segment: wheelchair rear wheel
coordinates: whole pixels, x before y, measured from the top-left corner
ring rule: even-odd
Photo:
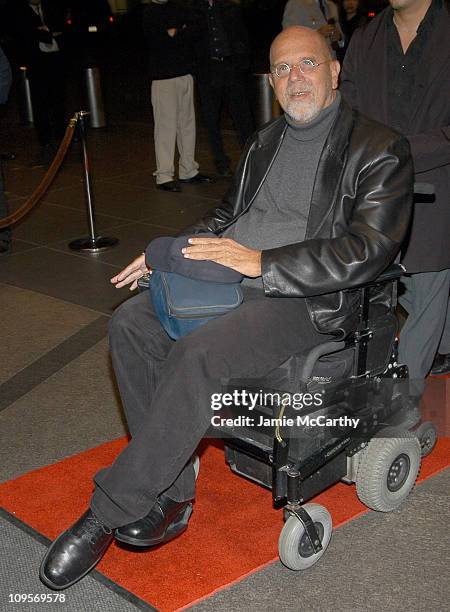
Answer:
[[[368,445],[361,453],[356,481],[357,496],[367,506],[375,511],[388,512],[394,510],[405,500],[414,486],[421,465],[421,449],[419,441],[414,433],[398,428],[385,428],[369,441]]]
[[[283,564],[290,569],[298,571],[306,569],[314,565],[321,557],[324,553],[330,541],[332,533],[332,521],[331,516],[326,508],[318,504],[311,503],[303,506],[310,516],[318,533],[322,546],[322,550],[315,554],[308,538],[304,527],[301,521],[294,515],[289,516],[280,534],[278,545],[280,559]]]

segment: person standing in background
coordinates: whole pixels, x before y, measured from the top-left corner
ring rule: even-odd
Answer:
[[[340,11],[340,23],[345,39],[345,45],[347,48],[354,31],[367,23],[367,17],[362,10],[360,0],[342,0]]]
[[[210,183],[211,178],[198,172],[199,166],[195,159],[196,128],[194,102],[192,32],[192,16],[188,11],[165,0],[153,0],[146,8],[143,15],[143,27],[149,53],[150,78],[152,79],[151,96],[154,118],[154,137],[157,168],[155,172],[157,188],[169,192],[181,192],[179,182],[174,179],[175,170],[174,166],[175,144],[177,144],[180,156],[179,163],[179,178],[181,183]]]
[[[6,103],[7,101],[11,85],[12,78],[10,65],[3,51],[0,46],[0,106]],[[11,236],[11,232],[9,228],[0,228],[0,254],[5,253],[10,249]],[[0,220],[7,216],[7,206],[4,192],[3,179],[2,173],[0,171]]]
[[[223,139],[220,127],[221,106],[226,103],[239,137],[239,141],[242,147],[254,130],[254,121],[250,106],[248,88],[248,75],[250,67],[250,49],[248,35],[239,6],[230,0],[195,0],[194,9],[199,30],[195,40],[196,76],[203,117],[208,133],[211,148],[218,175],[227,177],[230,173],[230,160],[224,150]]]
[[[295,25],[299,25],[313,29],[317,31],[327,39],[333,47],[341,47],[344,43],[344,36],[339,21],[338,7],[332,0],[288,0],[283,16],[282,25],[283,29]]]
[[[340,90],[353,108],[393,128],[408,138],[414,163],[416,182],[428,184],[435,192],[434,202],[425,203],[423,196],[416,195],[412,224],[402,261],[407,271],[402,281],[406,290],[399,300],[409,316],[400,334],[399,351],[400,362],[407,364],[411,381],[410,391],[412,404],[418,405],[424,386],[424,379],[429,372],[437,351],[444,360],[450,352],[450,338],[449,327],[444,331],[448,308],[450,281],[450,205],[450,13],[448,0],[390,0],[390,5],[367,25],[354,33],[344,61]]]
[[[368,18],[362,9],[360,0],[341,0],[339,4],[339,17],[340,23],[344,37],[344,44],[337,51],[337,59],[342,63],[344,59],[349,43],[354,32],[359,27],[361,27],[368,22]]]
[[[12,9],[11,14],[13,22],[11,26],[17,47],[19,60],[26,67],[30,85],[35,126],[41,153],[32,165],[44,165],[50,161],[53,151],[51,145],[62,139],[65,131],[65,73],[61,39],[65,15],[63,3],[53,0],[17,0]]]

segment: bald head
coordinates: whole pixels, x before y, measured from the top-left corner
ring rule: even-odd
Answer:
[[[282,31],[273,41],[270,52],[271,74],[269,79],[278,100],[284,111],[296,122],[300,124],[308,123],[318,116],[321,111],[332,103],[336,96],[336,92],[340,67],[338,62],[333,58],[330,50],[323,36],[314,30],[300,26],[292,26]],[[276,67],[283,68],[275,70]]]
[[[272,42],[270,50],[270,64],[273,65],[273,56],[276,55],[280,48],[282,49],[287,46],[291,46],[297,44],[308,44],[313,47],[317,47],[318,52],[326,59],[333,60],[333,53],[325,38],[315,30],[301,26],[292,26],[283,30]]]

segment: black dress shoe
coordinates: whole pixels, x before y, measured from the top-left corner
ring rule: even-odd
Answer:
[[[162,183],[157,185],[157,188],[164,191],[171,192],[180,192],[181,190],[180,186],[177,181],[167,181],[169,182]]]
[[[209,183],[213,182],[213,178],[207,175],[198,173],[194,176],[188,179],[180,179],[178,180],[182,183],[195,184],[205,183]]]
[[[450,373],[450,354],[443,355],[438,353],[436,356],[430,373],[434,375],[441,375]]]
[[[230,177],[232,174],[230,167],[227,165],[218,165],[216,174],[221,177]]]
[[[405,429],[413,429],[420,423],[421,419],[420,402],[421,404],[421,396],[409,396],[404,403],[404,410],[397,413],[390,422],[390,424],[397,425]]]
[[[53,590],[61,590],[69,587],[86,575],[100,560],[113,540],[113,531],[100,522],[90,509],[78,519],[74,525],[62,533],[50,546],[41,564],[40,571],[40,580]]]
[[[192,503],[188,501],[182,502],[176,502],[163,494],[158,497],[157,503],[152,508],[148,515],[141,519],[117,529],[115,535],[116,540],[130,545],[143,547],[146,546],[152,546],[166,542],[176,537],[186,530],[190,516],[192,512]]]

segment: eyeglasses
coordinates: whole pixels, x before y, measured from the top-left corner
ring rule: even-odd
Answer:
[[[328,63],[333,60],[327,60],[319,63],[315,63],[312,59],[305,58],[300,60],[298,64],[294,64],[290,65],[286,63],[281,63],[271,67],[272,71],[272,74],[276,75],[279,78],[284,78],[288,77],[291,71],[294,67],[298,67],[300,71],[303,75],[312,73],[322,64]]]

